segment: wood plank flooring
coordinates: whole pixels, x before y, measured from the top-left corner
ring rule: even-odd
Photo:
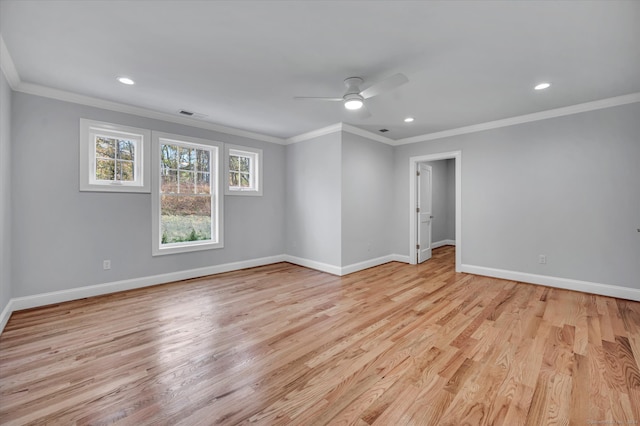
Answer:
[[[640,303],[453,272],[454,248],[446,247],[434,251],[434,259],[418,267],[394,262],[341,278],[284,263],[77,301],[14,313],[0,338],[0,423],[8,425],[49,424],[108,425],[230,425],[234,424],[299,425],[506,425],[587,424],[628,425],[640,423]]]

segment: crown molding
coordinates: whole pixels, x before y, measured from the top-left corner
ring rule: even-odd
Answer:
[[[21,82],[15,90],[19,92],[80,104],[113,111],[131,114],[148,118],[171,122],[214,131],[231,135],[249,138],[277,144],[284,144],[284,140],[280,138],[276,137],[252,132],[193,119],[180,117],[165,113],[151,110],[144,108],[101,99],[30,83]]]
[[[277,144],[285,144],[285,140],[277,137],[234,128],[184,117],[175,116],[171,114],[102,99],[30,83],[22,82],[4,40],[0,34],[0,67],[13,91],[74,103],[119,112],[195,127],[214,131],[226,134],[254,139]]]
[[[395,141],[391,139],[351,125],[341,122],[295,136],[289,138],[285,140],[285,144],[292,144],[319,137],[325,135],[337,132],[346,132],[357,135],[386,144],[393,145]]]
[[[10,87],[14,90],[18,87],[20,83],[20,79],[11,56],[8,50],[3,38],[0,33],[0,68],[4,74],[7,80]]]
[[[386,137],[363,129],[350,125],[346,123],[342,123],[342,130],[346,132],[350,133],[370,139],[386,144],[391,145],[396,145],[395,140]]]
[[[30,83],[22,82],[4,40],[0,33],[0,68],[4,74],[12,90],[29,94],[140,116],[214,131],[231,135],[249,138],[282,145],[288,145],[339,131],[350,133],[393,146],[409,144],[428,141],[526,123],[602,109],[633,103],[640,102],[640,92],[614,97],[513,117],[442,131],[395,140],[345,123],[338,123],[298,135],[286,139],[239,129],[156,111],[145,108],[119,103]]]
[[[371,132],[346,123],[339,123],[289,138],[285,140],[285,144],[292,144],[335,132],[342,131],[350,133],[393,146],[416,143],[499,128],[554,118],[634,103],[640,102],[640,92],[630,94],[553,109],[525,115],[518,116],[437,132],[395,140]]]
[[[602,109],[633,103],[640,102],[640,92],[594,101],[533,113],[469,126],[401,139],[394,141],[392,145],[402,145],[433,140],[454,136],[472,133],[509,126],[575,114]]]
[[[342,129],[342,123],[337,123],[332,125],[321,128],[314,130],[298,135],[285,139],[285,144],[287,145],[296,143],[311,139],[325,135],[341,131]]]

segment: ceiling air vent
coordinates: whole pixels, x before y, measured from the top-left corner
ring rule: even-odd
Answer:
[[[203,119],[207,117],[207,115],[201,113],[184,110],[180,110],[179,113],[181,115],[189,117],[196,119]]]
[[[384,133],[390,131],[387,129],[381,129],[378,131]]]

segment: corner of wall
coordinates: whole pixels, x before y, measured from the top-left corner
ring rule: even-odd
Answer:
[[[11,249],[12,240],[11,185],[12,162],[11,157],[11,115],[12,96],[11,89],[3,70],[0,74],[0,309],[3,313],[0,317],[0,329],[3,328],[11,313],[10,304],[12,293],[12,272]]]

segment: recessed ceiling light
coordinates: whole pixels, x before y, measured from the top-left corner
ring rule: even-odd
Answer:
[[[552,84],[544,82],[546,83],[541,83],[535,86],[534,89],[537,90],[543,90],[548,88]]]
[[[127,85],[134,85],[135,83],[133,80],[127,77],[118,77],[117,80],[121,83]]]
[[[414,118],[412,117],[408,117],[404,119],[404,122],[409,123],[413,122],[414,120]]]

